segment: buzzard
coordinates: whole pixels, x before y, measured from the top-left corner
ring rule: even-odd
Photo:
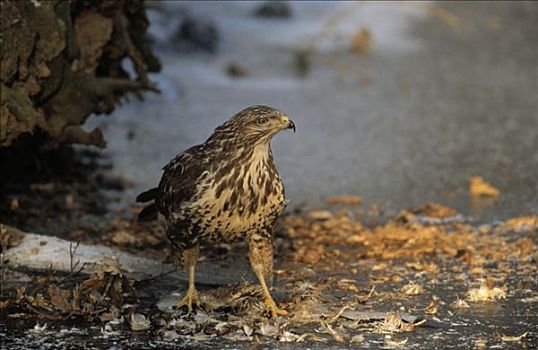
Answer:
[[[178,260],[188,269],[189,285],[187,293],[178,303],[178,307],[186,306],[191,313],[193,304],[198,305],[199,301],[194,281],[196,264],[200,243],[247,241],[251,266],[263,289],[265,306],[274,318],[277,314],[285,315],[286,311],[278,308],[270,294],[267,284],[272,282],[273,253],[272,243],[273,233],[277,218],[283,211],[287,202],[283,185],[274,163],[270,143],[273,136],[283,129],[295,129],[295,124],[282,112],[272,107],[257,105],[244,109],[216,128],[211,136],[202,144],[191,147],[178,155],[166,165],[159,186],[137,195],[136,202],[149,203],[139,214],[139,220],[155,219],[159,213],[164,217],[165,229],[173,250],[177,253]]]

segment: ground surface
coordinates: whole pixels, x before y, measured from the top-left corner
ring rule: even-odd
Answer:
[[[74,328],[47,316],[58,311],[56,303],[48,311],[32,299],[7,308],[12,313],[31,313],[17,318],[2,315],[2,345],[11,348],[41,347],[47,344],[95,347],[128,345],[139,347],[215,347],[246,348],[255,344],[261,348],[349,348],[353,346],[376,348],[493,348],[532,348],[537,344],[536,215],[538,211],[538,152],[537,51],[532,33],[536,32],[538,6],[531,3],[465,3],[361,4],[293,3],[291,18],[259,18],[252,15],[256,3],[172,3],[156,6],[151,15],[153,37],[164,68],[158,80],[163,93],[127,104],[108,119],[94,120],[103,126],[108,145],[97,168],[105,175],[84,180],[78,191],[35,186],[41,200],[32,205],[32,195],[20,190],[6,194],[11,201],[2,203],[2,221],[30,231],[53,234],[87,243],[102,243],[162,261],[162,237],[156,227],[131,224],[130,210],[135,193],[157,183],[162,165],[182,149],[204,140],[212,128],[248,104],[263,103],[278,107],[288,113],[298,126],[297,134],[283,134],[273,141],[274,154],[291,199],[290,212],[304,204],[310,208],[325,208],[324,196],[339,194],[361,195],[362,205],[329,206],[331,213],[306,211],[286,218],[278,232],[275,297],[291,314],[271,323],[257,311],[256,292],[243,285],[230,285],[250,276],[243,246],[207,249],[200,270],[201,290],[206,296],[204,311],[192,316],[167,311],[178,282],[174,274],[135,283],[137,312],[151,319],[150,331],[130,332],[129,322],[115,322],[110,306],[88,310],[88,315],[99,315],[90,328],[82,315],[74,318]],[[184,12],[213,21],[219,32],[217,53],[179,50],[173,32]],[[468,194],[469,179],[478,174],[501,190],[499,197],[475,199]],[[87,278],[99,287],[102,280],[118,278],[113,269],[92,279],[86,275],[42,281],[68,289]],[[47,330],[37,330],[33,312],[46,318]],[[34,281],[26,291],[33,297],[43,286]],[[21,196],[19,215],[10,210],[15,196]],[[40,207],[48,212],[45,229],[40,229]],[[99,197],[87,200],[83,189],[94,189]],[[438,202],[457,210],[425,206],[425,202]],[[228,65],[237,65],[247,74],[240,77]],[[111,211],[99,213],[103,201],[110,203]],[[222,277],[211,285],[211,273]],[[397,214],[407,207],[421,208]],[[82,223],[76,213],[86,213]],[[49,303],[53,295],[42,292]],[[63,219],[55,228],[55,216]]]

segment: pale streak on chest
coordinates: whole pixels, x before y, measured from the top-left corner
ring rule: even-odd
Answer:
[[[277,173],[275,172],[276,179],[272,179],[272,186],[277,188],[266,194],[264,183],[270,179],[269,168],[272,162],[268,145],[254,150],[249,160],[240,162],[241,166],[240,171],[232,170],[220,179],[214,179],[214,184],[219,184],[223,181],[233,185],[225,188],[218,197],[215,189],[219,186],[212,185],[202,196],[201,201],[209,210],[209,215],[205,215],[204,226],[210,230],[219,230],[230,235],[238,235],[264,225],[267,220],[273,220],[284,209],[285,201],[282,185]],[[236,192],[236,199],[234,204],[231,196]],[[255,210],[251,212],[252,203],[255,202]]]

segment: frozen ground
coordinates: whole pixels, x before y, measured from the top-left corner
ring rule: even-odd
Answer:
[[[359,194],[368,201],[398,209],[428,201],[438,201],[485,219],[499,219],[515,213],[536,213],[538,206],[538,100],[536,96],[538,85],[538,49],[532,35],[537,29],[538,7],[531,3],[441,3],[443,10],[427,2],[399,3],[304,2],[291,4],[292,16],[286,19],[257,18],[251,14],[258,4],[250,2],[187,3],[171,2],[157,4],[150,14],[151,28],[164,69],[154,77],[162,90],[161,95],[148,95],[144,102],[132,101],[116,111],[110,118],[98,118],[95,122],[103,125],[115,173],[126,178],[134,184],[122,205],[129,206],[136,192],[156,184],[161,176],[160,169],[173,156],[191,145],[204,141],[213,128],[244,107],[253,104],[266,104],[278,107],[290,115],[298,127],[297,134],[285,133],[273,141],[274,153],[292,203],[316,206],[324,195],[343,193]],[[217,54],[177,52],[173,34],[182,13],[215,22],[219,35]],[[499,201],[494,207],[472,208],[467,193],[469,177],[480,174],[503,191]],[[371,49],[363,56],[349,51],[351,38],[363,26],[372,32]],[[313,52],[308,73],[301,78],[295,63],[297,52],[311,47]],[[226,66],[231,63],[239,64],[249,72],[247,76],[235,79],[226,74]]]

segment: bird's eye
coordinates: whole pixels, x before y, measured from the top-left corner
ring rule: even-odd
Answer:
[[[257,119],[258,124],[265,124],[268,120],[269,119],[265,117],[261,117]]]

